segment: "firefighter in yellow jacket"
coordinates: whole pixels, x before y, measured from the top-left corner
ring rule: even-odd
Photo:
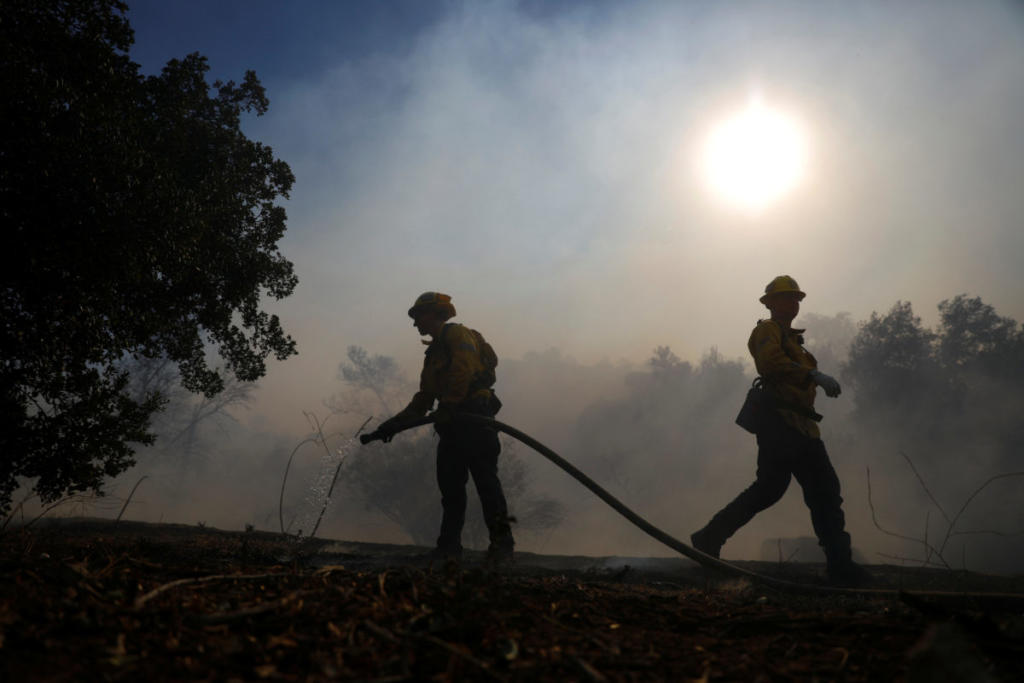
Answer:
[[[460,559],[462,552],[461,537],[467,504],[466,487],[468,476],[472,475],[490,536],[487,558],[490,562],[506,562],[511,560],[514,545],[506,501],[497,472],[500,444],[496,430],[477,424],[452,419],[454,413],[473,413],[493,418],[500,406],[493,389],[494,374],[485,357],[482,338],[464,325],[446,322],[457,314],[449,295],[433,292],[427,292],[418,297],[408,312],[420,336],[429,336],[419,388],[406,408],[380,426],[380,432],[398,431],[403,422],[426,415],[434,406],[435,428],[439,436],[436,464],[437,480],[442,497],[442,521],[436,549],[430,554],[437,559]]]
[[[837,397],[842,389],[835,379],[818,370],[814,356],[802,346],[804,330],[790,327],[805,295],[791,276],[774,277],[759,300],[771,311],[771,319],[759,321],[747,343],[764,388],[756,432],[758,451],[756,480],[703,528],[690,536],[694,547],[717,558],[724,542],[757,514],[777,502],[786,490],[792,477],[802,486],[805,503],[810,510],[813,528],[825,552],[829,577],[834,583],[859,584],[868,578],[866,572],[852,561],[850,535],[846,532],[839,481],[820,436],[817,421],[822,418],[813,410],[816,391],[820,386],[829,397]]]

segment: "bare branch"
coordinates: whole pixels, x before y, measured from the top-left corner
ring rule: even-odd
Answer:
[[[288,459],[282,481],[279,500],[279,518],[281,533],[285,534],[286,532],[283,520],[283,502],[285,487],[292,460],[299,449],[305,444],[316,440],[316,437],[308,437],[295,446]]]
[[[929,563],[931,552],[941,557],[937,550],[929,545],[926,538],[922,540],[890,531],[882,527],[878,521],[872,498],[872,492],[870,474],[870,467],[866,467],[867,473],[867,484],[868,502],[872,517],[872,520],[876,528],[887,535],[914,543],[923,545],[926,553],[925,558],[923,562],[926,567]]]
[[[125,501],[115,521],[115,525],[118,521],[119,522],[124,512],[132,498],[136,490],[143,480],[147,479],[149,475],[143,475],[136,483],[133,487],[128,497]]]
[[[951,522],[942,546],[944,548],[952,534],[954,527],[976,496],[980,494],[985,488],[995,481],[1006,478],[1019,477],[1024,476],[1024,472],[1013,472],[1009,473],[1005,473],[993,476],[988,479],[967,498]]]
[[[906,460],[925,493],[942,515],[948,524],[952,524],[952,523],[948,515],[931,492],[916,468],[912,460],[902,451],[900,451],[900,455]]]
[[[877,529],[890,536],[922,545],[925,550],[924,566],[938,566],[948,569],[952,568],[945,558],[944,554],[949,541],[954,536],[989,534],[1004,537],[1014,537],[1024,535],[1024,530],[1016,532],[1004,532],[993,530],[957,531],[955,527],[974,499],[989,485],[998,480],[1015,477],[1024,477],[1024,472],[1011,472],[993,476],[981,484],[964,502],[951,519],[928,488],[911,459],[901,451],[900,455],[906,460],[918,481],[931,501],[947,521],[947,529],[938,548],[929,542],[929,514],[926,510],[925,529],[923,539],[917,539],[884,529],[878,522],[872,499],[870,468],[867,469],[868,502],[873,522]],[[932,561],[933,555],[937,562]]]
[[[22,519],[24,519],[24,511],[23,509],[26,502],[37,495],[34,491],[28,491],[22,499],[11,511],[4,521],[3,525],[0,527],[0,531],[5,530],[18,511],[22,510]]]
[[[975,529],[977,530],[959,531],[955,531],[950,534],[950,537],[966,535],[992,535],[1002,537],[1011,538],[1020,536],[1024,536],[1024,530],[1012,532],[1004,532],[996,530],[984,529]]]

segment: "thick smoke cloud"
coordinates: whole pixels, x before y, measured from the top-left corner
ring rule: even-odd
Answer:
[[[1018,413],[1024,402],[1017,378],[1024,376],[1024,330],[1017,321],[1003,319],[1006,334],[995,377],[983,367],[994,358],[991,346],[979,344],[981,363],[941,367],[930,354],[908,359],[894,354],[868,358],[880,366],[864,375],[865,332],[882,313],[855,324],[848,315],[804,314],[796,323],[808,327],[808,343],[824,367],[842,375],[847,388],[838,400],[819,397],[823,436],[843,485],[847,523],[859,555],[865,562],[943,565],[988,571],[1017,572],[1024,566],[1018,538],[1024,529],[1024,514],[1013,504],[1024,486],[1020,470]],[[682,540],[753,480],[756,460],[755,439],[732,423],[754,371],[747,359],[728,359],[712,347],[698,361],[688,362],[661,346],[642,364],[584,364],[554,349],[501,363],[498,389],[506,406],[498,418],[525,430],[566,457],[637,512]],[[301,438],[252,433],[237,425],[228,431],[208,429],[200,458],[184,465],[165,452],[120,480],[120,496],[142,471],[153,478],[133,508],[133,517],[276,529],[284,463]],[[294,461],[281,513],[292,533],[319,513],[324,486],[343,453],[348,460],[319,535],[352,540],[410,543],[409,531],[387,520],[354,484],[374,460],[407,457],[395,445],[359,448],[348,438],[380,401],[339,380],[337,392],[326,402],[337,411],[330,418],[328,450],[310,442]],[[565,515],[558,527],[519,533],[522,550],[562,554],[658,556],[671,553],[627,523],[562,471],[521,446],[509,451],[529,469],[530,497],[557,501]],[[813,541],[793,554],[790,540],[814,535],[796,482],[781,502],[753,520],[725,545],[726,559],[821,560]],[[423,474],[404,494],[395,481],[372,487],[398,499],[417,497],[430,487],[429,443]],[[900,370],[910,364],[918,368],[906,386],[885,384],[886,365]],[[432,529],[439,513],[439,500],[426,503],[421,528]],[[865,377],[889,395],[906,395],[884,405],[863,382]],[[861,357],[857,364],[848,358],[852,342]],[[903,334],[891,334],[890,343],[905,343]],[[431,440],[427,429],[417,438]]]
[[[558,10],[514,2],[453,3],[423,31],[402,36],[401,49],[368,53],[268,85],[272,110],[249,129],[291,164],[297,178],[284,249],[301,279],[294,297],[271,306],[299,343],[300,357],[272,366],[249,412],[237,416],[253,440],[234,438],[230,473],[186,510],[152,514],[237,525],[273,519],[283,460],[308,429],[302,410],[326,412],[323,401],[343,388],[335,376],[350,344],[393,357],[409,377],[416,377],[421,349],[404,311],[420,291],[437,289],[452,294],[462,321],[483,331],[499,351],[503,419],[576,459],[600,465],[594,443],[614,444],[626,464],[607,468],[604,482],[670,532],[684,539],[752,478],[755,450],[731,419],[752,372],[744,346],[751,327],[764,312],[756,297],[771,277],[788,272],[808,291],[804,316],[810,344],[826,371],[837,373],[856,325],[900,300],[913,302],[926,327],[938,324],[934,303],[962,292],[981,297],[1005,316],[1024,321],[1020,177],[1024,176],[1024,13],[1015,3],[570,3]],[[703,189],[694,158],[709,127],[755,94],[800,116],[810,135],[811,160],[805,184],[774,208],[752,218],[716,203]],[[839,470],[855,542],[869,560],[912,551],[876,530],[867,503],[865,467],[870,466],[877,514],[892,526],[919,537],[929,505],[900,451],[925,470],[928,457],[900,435],[863,433],[849,391],[836,402],[821,398],[826,443]],[[569,508],[564,526],[525,549],[612,554],[663,552],[538,458],[536,483]],[[726,546],[725,557],[758,557],[765,537],[810,535],[809,521],[795,487],[780,504],[757,519]],[[650,372],[646,360],[664,344],[689,364],[690,380],[639,415],[632,412]],[[994,469],[981,455],[969,470],[926,471],[935,495],[953,509]],[[402,540],[401,533],[369,516],[360,505],[340,502],[328,532],[368,540]],[[702,361],[714,348],[721,365],[741,361],[745,374],[701,386]],[[215,504],[224,488],[246,492],[226,507]]]
[[[858,320],[898,299],[930,301],[961,291],[979,295],[1007,314],[1024,318],[1024,289],[1014,257],[1024,249],[1019,223],[1024,201],[1014,187],[1023,156],[1016,123],[1024,113],[1022,14],[1013,5],[942,3],[860,5],[635,3],[627,7],[579,8],[539,15],[514,2],[458,4],[396,54],[370,54],[277,86],[268,118],[254,122],[254,132],[292,163],[298,178],[286,247],[302,278],[298,292],[279,311],[301,343],[302,358],[272,370],[267,394],[306,404],[310,387],[329,393],[333,365],[349,343],[379,349],[415,367],[416,351],[401,311],[424,289],[448,291],[471,321],[501,341],[508,358],[554,347],[585,362],[639,362],[661,342],[692,360],[714,345],[727,356],[741,356],[748,323],[760,314],[755,295],[773,275],[789,272],[810,292],[809,304],[819,311],[850,311]],[[772,210],[749,218],[717,203],[704,191],[694,158],[709,127],[755,93],[797,114],[809,130],[812,156],[805,185]]]

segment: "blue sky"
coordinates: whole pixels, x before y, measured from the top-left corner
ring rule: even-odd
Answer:
[[[295,405],[313,407],[333,390],[335,369],[349,343],[394,356],[412,369],[421,349],[403,312],[420,291],[437,289],[453,295],[463,321],[485,331],[510,356],[555,347],[586,362],[643,361],[654,346],[665,344],[692,360],[714,345],[728,357],[744,357],[746,336],[761,310],[756,295],[775,274],[790,273],[810,292],[804,310],[827,315],[849,310],[857,320],[905,299],[930,323],[937,302],[963,292],[980,296],[1002,313],[1024,321],[1024,194],[1019,191],[1024,168],[1024,8],[1012,2],[598,2],[193,2],[130,2],[129,18],[137,34],[132,57],[151,73],[169,59],[197,51],[209,57],[212,78],[237,79],[253,68],[267,89],[272,106],[266,116],[245,122],[247,134],[272,146],[297,175],[283,248],[301,279],[294,297],[271,306],[298,341],[301,356],[270,368],[264,390]],[[713,202],[694,172],[696,150],[710,127],[754,95],[796,114],[807,128],[811,152],[805,183],[783,201],[755,217]]]
[[[136,32],[136,44],[132,55],[146,73],[155,73],[169,59],[197,50],[209,57],[214,78],[236,78],[247,69],[254,69],[267,87],[305,79],[340,62],[364,59],[376,53],[408,53],[417,35],[443,17],[444,3],[414,0],[363,2],[341,2],[325,0],[306,0],[292,3],[268,0],[219,0],[207,3],[199,0],[129,2],[129,19]]]

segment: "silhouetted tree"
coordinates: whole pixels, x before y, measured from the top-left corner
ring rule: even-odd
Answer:
[[[943,375],[932,353],[937,335],[922,326],[920,318],[914,315],[910,302],[899,301],[883,316],[873,312],[868,320],[862,324],[850,347],[848,358],[840,374],[853,392],[857,414],[863,419],[879,420],[889,425],[906,421],[919,412],[925,398],[931,396],[934,391],[946,389]]]
[[[277,250],[285,228],[285,211],[274,202],[288,193],[294,179],[288,166],[263,145],[245,138],[239,127],[243,112],[265,113],[268,103],[263,89],[252,71],[239,83],[206,83],[207,61],[197,53],[168,63],[159,76],[143,77],[127,53],[134,39],[122,3],[115,0],[8,0],[0,24],[0,205],[5,241],[0,260],[0,453],[0,509],[7,509],[19,477],[30,478],[43,500],[101,486],[103,479],[126,469],[133,461],[133,443],[151,444],[150,419],[166,399],[159,389],[131,397],[128,374],[120,365],[126,357],[166,358],[176,364],[184,387],[212,398],[225,387],[225,375],[206,364],[211,347],[224,359],[226,370],[243,382],[262,377],[269,354],[281,360],[296,352],[294,342],[283,331],[277,318],[261,310],[262,297],[285,298],[297,284],[291,264]]]
[[[1024,332],[1015,320],[999,316],[991,305],[984,304],[980,297],[968,298],[964,293],[949,300],[944,300],[938,306],[940,317],[938,359],[949,370],[962,370],[979,372],[992,376],[1006,377],[1008,372],[1018,379],[1022,379],[1020,373],[1024,368]]]
[[[984,303],[979,297],[970,298],[962,294],[938,304],[940,314],[939,335],[936,354],[952,384],[957,387],[960,415],[952,424],[961,432],[972,434],[976,444],[983,443],[1000,469],[1019,469],[1021,448],[1024,443],[1024,424],[1019,417],[1024,411],[1024,330],[1016,320],[998,315],[993,307]]]
[[[654,349],[652,356],[648,359],[647,363],[655,374],[666,373],[671,373],[685,368],[688,369],[689,365],[685,363],[673,352],[669,346],[659,346]]]

